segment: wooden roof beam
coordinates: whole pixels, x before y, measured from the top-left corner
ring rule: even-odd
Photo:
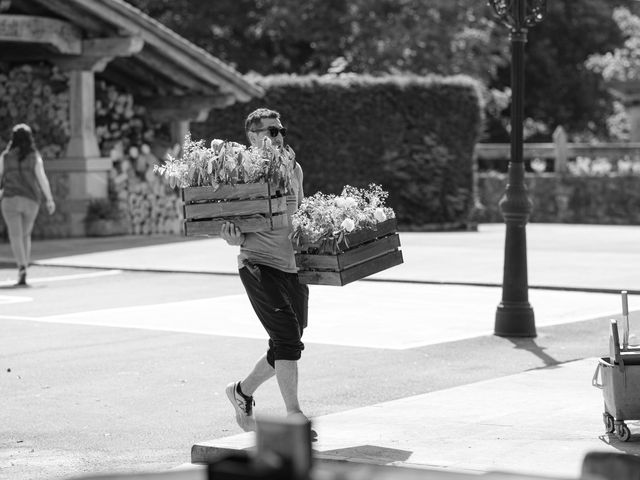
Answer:
[[[82,54],[88,56],[105,56],[110,57],[131,56],[141,51],[144,45],[144,40],[138,36],[128,36],[126,37],[98,38],[87,39],[82,41]]]
[[[179,87],[172,78],[161,75],[151,69],[146,67],[140,63],[139,58],[135,60],[125,57],[120,57],[111,62],[107,68],[102,72],[107,75],[113,72],[118,75],[128,78],[135,82],[143,83],[146,88],[154,93],[148,96],[156,95],[179,95],[184,94],[184,90]]]
[[[162,74],[179,86],[199,93],[208,94],[213,94],[217,92],[217,88],[213,86],[209,83],[194,76],[189,73],[184,71],[153,52],[148,48],[142,54],[137,56],[136,59],[156,72]]]
[[[51,18],[23,15],[14,15],[2,14],[0,17],[0,41],[7,41],[19,43],[28,43],[43,44],[52,46],[59,52],[63,54],[80,54],[82,51],[82,34],[79,28],[68,22]]]
[[[78,56],[67,57],[63,57],[52,59],[62,70],[79,70],[99,72],[104,70],[107,64],[116,57],[133,55],[141,51],[145,43],[141,37],[133,36],[128,37],[100,38],[87,39],[82,41],[82,54]]]
[[[179,120],[184,120],[202,122],[208,117],[210,111],[215,108],[223,108],[233,104],[236,100],[235,94],[219,93],[215,95],[189,95],[158,98],[138,98],[137,101],[146,108],[152,119],[158,122],[169,122]]]

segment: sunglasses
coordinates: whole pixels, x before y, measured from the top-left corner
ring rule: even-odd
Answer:
[[[266,128],[251,130],[254,132],[268,131],[270,136],[270,137],[274,138],[278,136],[278,134],[280,134],[284,137],[285,137],[287,133],[287,129],[283,127],[279,128],[274,126],[270,126],[268,127],[264,127]]]

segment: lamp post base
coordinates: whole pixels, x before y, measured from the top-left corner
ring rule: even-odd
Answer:
[[[509,302],[503,301],[497,306],[495,321],[494,334],[503,337],[537,337],[533,309],[528,302]]]

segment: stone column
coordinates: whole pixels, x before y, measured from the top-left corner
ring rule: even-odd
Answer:
[[[70,236],[85,236],[85,219],[88,205],[91,199],[102,199],[108,197],[108,182],[109,172],[112,167],[112,159],[101,157],[97,139],[95,133],[95,95],[94,72],[90,70],[71,70],[69,74],[70,80],[70,118],[71,136],[64,158],[49,162],[45,165],[48,172],[67,177],[68,195],[63,204],[69,219],[68,232]]]
[[[100,153],[95,132],[95,86],[94,73],[91,71],[85,71],[75,70],[69,72],[70,86],[70,117],[71,137],[67,147],[66,154],[66,158],[92,158],[99,157]]]

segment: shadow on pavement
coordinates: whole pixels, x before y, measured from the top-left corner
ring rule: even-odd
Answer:
[[[565,362],[561,362],[549,355],[543,351],[547,348],[537,345],[534,339],[530,338],[507,338],[514,344],[514,348],[526,350],[532,353],[539,358],[544,362],[545,367],[555,366]]]
[[[346,459],[356,459],[360,461],[369,459],[374,460],[378,464],[388,464],[407,461],[414,452],[371,445],[362,445],[359,446],[316,452],[322,455],[334,456]]]
[[[206,237],[187,237],[179,235],[151,235],[147,236],[137,235],[127,235],[125,236],[93,237],[85,237],[44,240],[32,239],[32,261],[52,258],[103,252],[124,249],[152,246],[201,240]],[[7,267],[15,265],[9,242],[0,242],[0,265]]]
[[[9,285],[0,285],[0,290],[19,290],[27,288],[30,288],[30,285],[20,285],[13,284]]]

